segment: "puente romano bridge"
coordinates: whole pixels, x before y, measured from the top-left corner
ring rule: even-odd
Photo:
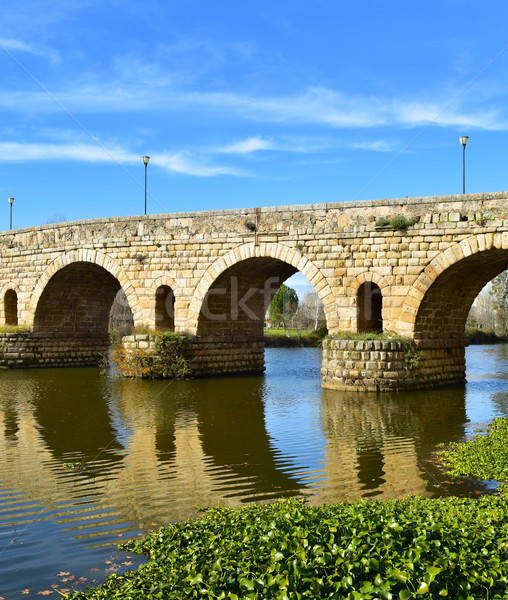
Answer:
[[[110,311],[115,298],[124,298],[136,332],[164,329],[191,335],[192,369],[196,375],[263,371],[264,365],[263,325],[266,308],[280,284],[299,270],[307,277],[323,303],[330,337],[324,342],[322,375],[325,388],[381,390],[439,386],[465,381],[465,322],[472,302],[485,284],[508,267],[508,192],[499,193],[230,210],[91,220],[48,225],[0,233],[0,325],[15,326],[0,335],[0,365],[11,367],[81,365],[97,364],[98,356],[107,352]],[[151,335],[138,334],[124,338],[125,347],[150,347]],[[358,339],[357,332],[384,331],[383,339]]]

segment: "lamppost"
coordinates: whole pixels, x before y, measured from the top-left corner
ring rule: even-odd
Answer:
[[[8,199],[10,206],[10,228],[12,231],[12,211],[13,207],[14,199],[13,197],[8,198]]]
[[[459,140],[463,148],[463,192],[461,193],[465,194],[465,155],[466,145],[468,141],[469,137],[467,136],[460,136]]]
[[[144,208],[144,212],[145,216],[147,213],[147,168],[150,157],[148,156],[143,156],[142,158],[145,166],[145,185],[144,190],[145,188],[145,192],[144,201],[145,199]]]

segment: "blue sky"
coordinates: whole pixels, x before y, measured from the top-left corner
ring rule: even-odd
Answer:
[[[2,3],[0,10],[0,229],[9,228],[8,196],[14,196],[14,227],[34,226],[50,221],[142,214],[144,209],[144,154],[152,156],[148,168],[148,212],[155,213],[460,193],[462,189],[462,149],[457,138],[467,134],[467,192],[507,190],[508,76],[508,4],[504,1],[425,0],[344,2],[339,0],[147,0],[143,2],[100,0],[24,0]]]

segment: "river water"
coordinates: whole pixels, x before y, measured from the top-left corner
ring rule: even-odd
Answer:
[[[0,599],[59,597],[57,590],[85,588],[103,581],[111,572],[121,572],[139,565],[143,558],[117,551],[114,544],[169,522],[196,516],[203,507],[220,505],[238,507],[251,502],[268,502],[281,497],[298,496],[313,504],[346,500],[400,498],[414,493],[431,497],[458,494],[477,495],[492,488],[483,483],[453,479],[442,473],[434,458],[438,443],[464,439],[495,416],[508,416],[508,345],[470,347],[467,351],[468,384],[461,388],[378,396],[322,390],[320,377],[321,353],[317,348],[266,349],[266,374],[173,382],[127,380],[102,374],[97,369],[7,370],[0,373]]]

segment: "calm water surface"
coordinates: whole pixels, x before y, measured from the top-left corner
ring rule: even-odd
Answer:
[[[22,598],[59,597],[56,589],[81,589],[104,580],[108,574],[136,567],[144,559],[115,550],[115,543],[166,523],[194,516],[202,507],[221,505],[237,507],[250,502],[268,502],[280,497],[299,496],[314,504],[363,498],[397,498],[413,494],[440,496],[452,494],[477,494],[488,488],[481,483],[453,480],[440,472],[433,456],[438,443],[463,439],[495,416],[508,416],[508,345],[470,347],[467,352],[468,382],[465,388],[378,396],[322,390],[320,376],[321,355],[318,349],[266,349],[266,375],[174,382],[129,381],[103,375],[96,369],[0,371],[0,596],[8,600]]]

